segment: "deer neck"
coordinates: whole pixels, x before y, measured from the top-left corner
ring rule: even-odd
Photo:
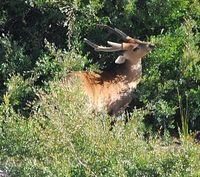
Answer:
[[[138,59],[133,61],[129,60],[125,60],[127,61],[123,64],[119,70],[118,75],[119,73],[119,76],[123,78],[122,81],[125,85],[128,85],[130,90],[131,90],[135,89],[140,80],[142,74],[142,70],[141,59]]]
[[[126,68],[128,72],[127,75],[130,75],[128,74],[133,75],[129,77],[134,78],[132,76],[136,74],[141,74],[142,70],[141,59],[136,59],[138,60],[132,61],[134,62],[127,60],[126,64]]]

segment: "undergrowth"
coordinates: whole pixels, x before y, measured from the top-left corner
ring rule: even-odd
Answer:
[[[109,131],[109,123],[110,118],[104,114],[96,116],[89,111],[86,107],[87,97],[84,96],[78,81],[73,87],[69,87],[58,81],[53,81],[50,85],[48,94],[43,91],[38,91],[39,100],[34,103],[34,110],[29,118],[24,118],[17,114],[9,104],[9,98],[6,94],[4,97],[4,104],[1,105],[0,126],[1,126],[0,133],[0,169],[10,176],[107,176],[167,176],[199,176],[200,172],[199,165],[200,165],[199,146],[190,140],[175,142],[174,138],[170,137],[160,138],[150,137],[148,141],[144,140],[143,132],[144,126],[142,122],[144,113],[142,110],[135,110],[132,114],[130,120],[126,126],[122,122],[118,122],[112,131]]]

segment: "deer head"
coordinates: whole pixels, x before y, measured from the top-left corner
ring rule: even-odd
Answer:
[[[119,29],[115,28],[114,29],[108,26],[104,25],[99,25],[102,27],[106,28],[110,31],[116,34],[121,37],[124,42],[122,43],[117,43],[109,41],[106,42],[110,45],[109,47],[105,46],[100,46],[92,42],[85,38],[84,41],[89,45],[94,48],[95,51],[100,52],[100,51],[105,52],[109,52],[124,51],[123,54],[124,55],[119,56],[115,61],[115,63],[120,64],[124,63],[128,59],[131,63],[136,61],[133,60],[141,59],[143,57],[152,50],[155,46],[155,45],[148,42],[141,41],[137,39],[135,39],[127,35]]]

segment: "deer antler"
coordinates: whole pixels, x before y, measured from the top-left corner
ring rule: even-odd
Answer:
[[[84,37],[84,41],[90,46],[93,47],[95,51],[111,52],[119,51],[123,49],[123,48],[122,44],[112,42],[108,41],[108,44],[112,46],[110,47],[100,46],[92,42],[85,38]]]
[[[120,37],[125,41],[127,41],[129,37],[129,36],[125,34],[125,33],[120,30],[116,28],[113,28],[109,26],[101,24],[98,24],[97,26],[108,29],[110,31],[114,33]]]

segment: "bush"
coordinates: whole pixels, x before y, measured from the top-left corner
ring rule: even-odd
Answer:
[[[7,91],[5,95],[4,94],[4,99],[6,96],[8,104],[13,107],[13,108],[16,112],[20,111],[23,115],[27,115],[30,111],[31,107],[27,107],[27,104],[31,102],[35,97],[35,92],[33,84],[34,83],[30,80],[25,80],[19,75],[15,75],[17,76],[12,76],[6,84],[7,88]]]
[[[66,50],[56,49],[55,45],[48,43],[50,42],[45,41],[46,52],[42,52],[38,58],[38,61],[33,65],[29,56],[25,54],[24,48],[22,48],[15,42],[12,43],[9,38],[5,37],[1,40],[2,44],[2,51],[1,56],[2,58],[0,70],[1,78],[1,101],[3,98],[3,94],[8,94],[10,98],[10,104],[13,106],[14,110],[19,111],[24,114],[28,114],[31,110],[27,107],[27,103],[33,101],[36,97],[34,91],[37,88],[43,87],[45,84],[45,89],[48,85],[48,81],[55,79],[59,79],[63,77],[72,70],[82,70],[86,61],[86,57],[84,57],[79,54],[74,50],[67,52]],[[25,109],[29,109],[26,113]]]
[[[168,146],[164,145],[167,141],[163,141],[158,139],[150,139],[149,142],[144,141],[142,134],[142,112],[134,113],[130,122],[126,127],[119,122],[111,133],[109,130],[109,117],[100,115],[95,117],[86,107],[87,99],[80,88],[80,83],[78,82],[74,85],[73,89],[59,82],[52,82],[50,85],[50,91],[48,95],[42,91],[38,94],[40,101],[35,104],[34,113],[29,119],[23,119],[10,108],[5,99],[5,104],[0,107],[1,111],[0,120],[1,126],[0,133],[1,139],[0,144],[1,150],[0,159],[1,163],[0,168],[4,171],[13,176],[109,176],[182,176],[196,176],[200,175],[199,166],[198,146],[189,141],[178,146],[168,138]],[[4,116],[9,114],[9,117]]]
[[[9,37],[1,37],[0,40],[0,55],[1,59],[0,64],[1,65],[0,67],[1,83],[5,82],[10,76],[14,74],[18,74],[25,75],[32,67],[32,62],[28,55],[25,54],[24,48],[19,46],[16,42],[12,42]]]
[[[200,55],[198,51],[199,47],[197,45],[198,40],[197,37],[198,33],[193,33],[196,27],[194,21],[188,20],[186,23],[174,32],[161,36],[154,37],[152,40],[156,43],[158,43],[158,48],[150,55],[148,59],[145,59],[145,65],[144,74],[142,82],[137,90],[137,94],[140,100],[153,116],[154,122],[157,128],[165,128],[169,129],[172,125],[176,126],[177,122],[181,123],[180,119],[182,112],[179,112],[184,109],[184,112],[187,112],[187,118],[189,121],[190,129],[197,130],[195,125],[199,122],[200,114],[198,105],[200,104],[197,100],[199,89],[199,69]],[[197,98],[193,95],[194,91]]]

